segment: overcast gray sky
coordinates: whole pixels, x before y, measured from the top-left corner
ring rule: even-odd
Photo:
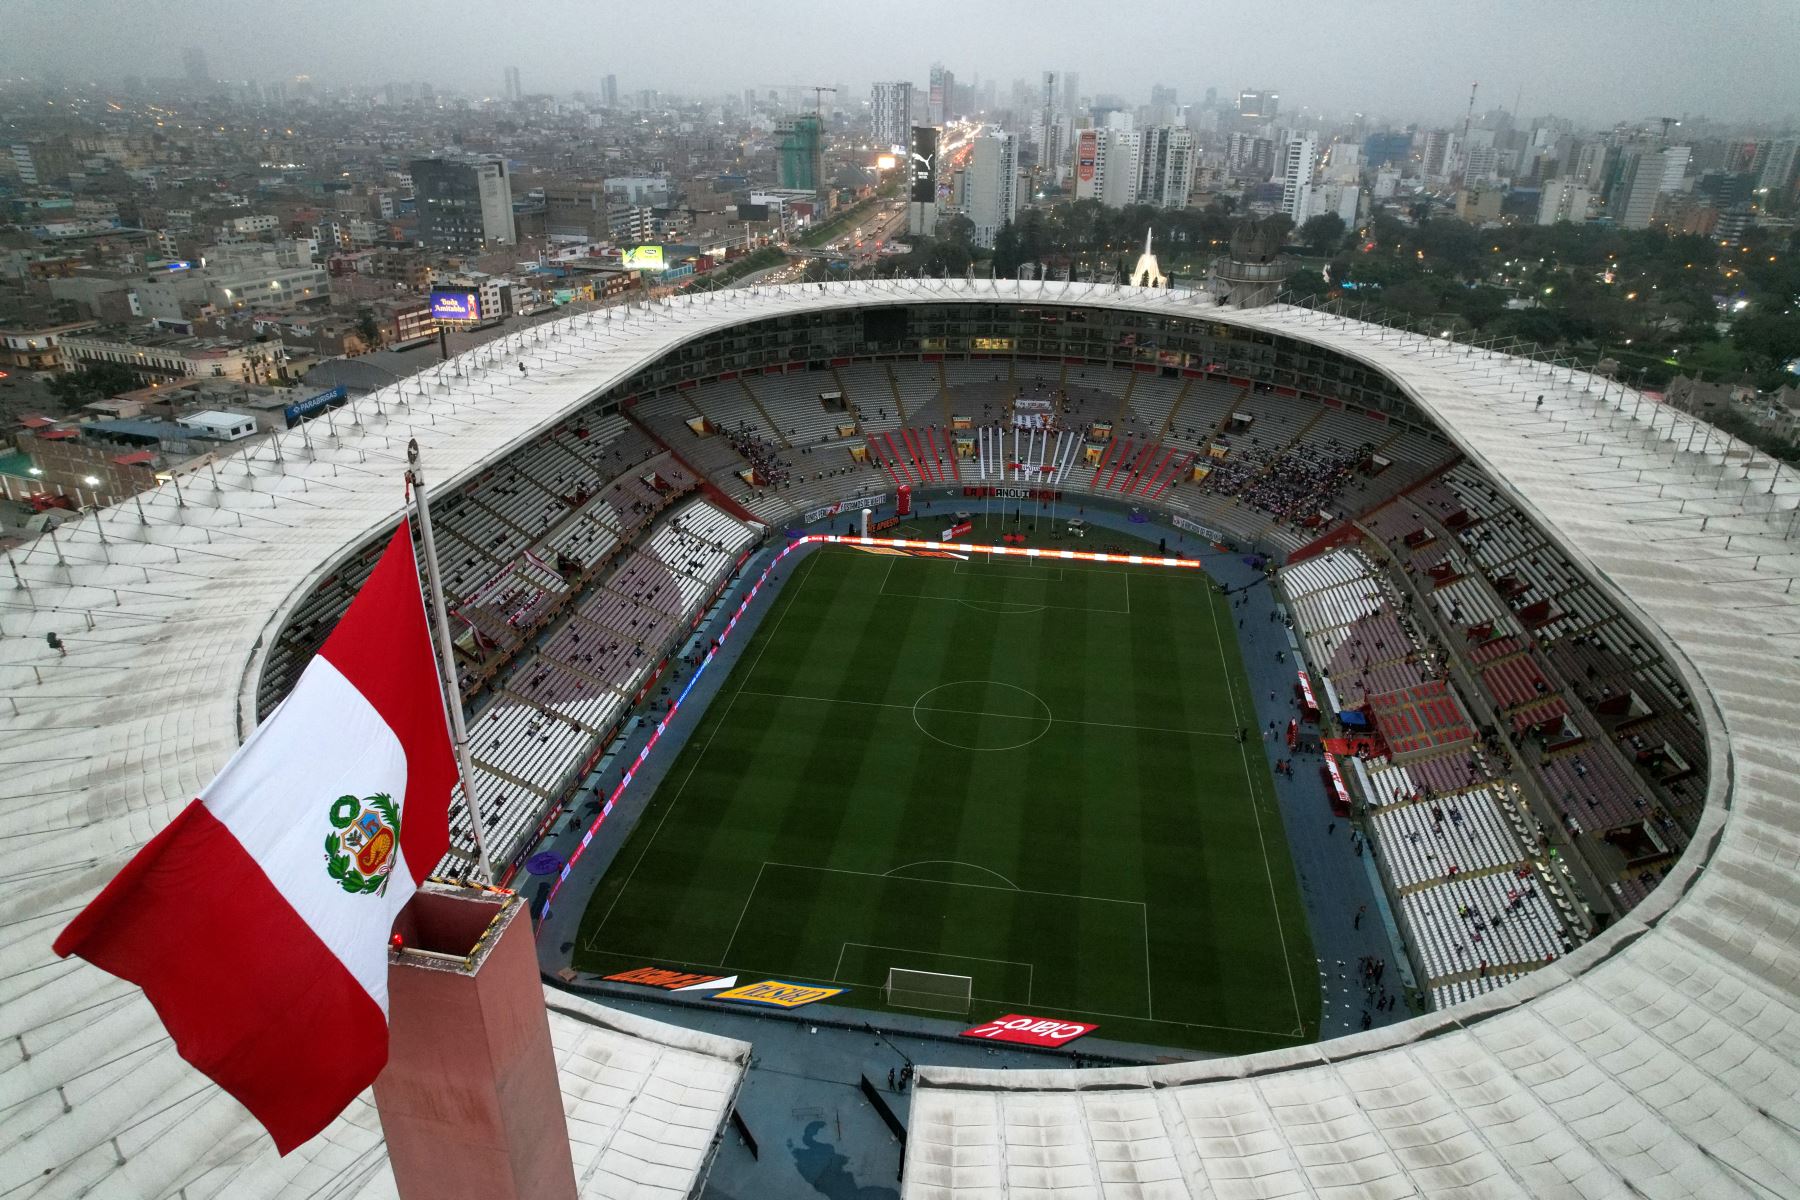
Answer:
[[[1800,112],[1800,0],[1105,0],[773,0],[650,0],[522,0],[0,0],[0,74],[36,76],[55,66],[74,76],[180,75],[183,46],[203,47],[215,77],[265,80],[305,73],[328,85],[423,79],[480,93],[500,91],[502,68],[517,64],[527,91],[589,90],[609,71],[626,91],[650,87],[693,94],[754,85],[850,83],[858,92],[873,78],[923,78],[938,59],[963,79],[997,77],[1004,95],[1012,79],[1048,69],[1077,70],[1083,92],[1112,91],[1141,102],[1155,81],[1178,87],[1182,101],[1257,85],[1279,90],[1284,104],[1449,122],[1461,116],[1471,81],[1481,82],[1480,108],[1511,107],[1522,89],[1525,116],[1553,112],[1593,123],[1662,115],[1787,122]]]

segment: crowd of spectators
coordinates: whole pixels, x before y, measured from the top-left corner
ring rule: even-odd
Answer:
[[[781,447],[746,426],[727,435],[734,450],[750,464],[761,486],[776,487],[787,481],[791,473],[791,465],[781,456]]]
[[[1226,458],[1217,462],[1204,481],[1205,490],[1236,498],[1293,526],[1318,524],[1318,514],[1329,507],[1352,481],[1355,467],[1363,458],[1363,451],[1347,449],[1334,441],[1324,446],[1299,444],[1277,454],[1274,448],[1261,445],[1254,438],[1234,446]]]

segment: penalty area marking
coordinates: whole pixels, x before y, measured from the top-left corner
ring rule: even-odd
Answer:
[[[1063,568],[1059,565],[1027,561],[1017,562],[1006,559],[997,559],[989,553],[980,561],[957,561],[953,567],[953,574],[982,578],[1010,578],[1003,572],[990,571],[989,568],[1001,567],[1022,570],[1024,574],[1013,577],[1033,581],[1064,582]]]
[[[840,952],[832,977],[832,982],[867,989],[885,988],[885,979],[880,984],[847,980],[842,977],[842,963],[848,948],[854,946],[865,949],[890,951],[899,954],[918,955],[930,958],[944,958],[965,961],[1025,966],[1027,970],[1027,992],[1024,1003],[1028,1006],[1033,1003],[1032,997],[1035,985],[1035,969],[1033,963],[1017,960],[1010,960],[981,956],[962,955],[933,950],[927,950],[847,941],[841,944]],[[986,999],[972,995],[970,999]]]
[[[764,860],[739,918],[739,927],[767,867],[773,866],[780,870],[812,871],[877,879],[891,878],[904,882],[920,883],[946,887],[969,888],[1026,896],[1037,895],[1088,902],[1137,907],[1140,912],[1146,974],[1146,1014],[1141,1016],[1129,1014],[1103,1014],[1124,1019],[1155,1021],[1152,982],[1150,976],[1150,954],[1147,919],[1147,906],[1146,902],[1024,888],[1003,888],[995,885],[960,881],[914,879],[852,869],[789,863]],[[731,938],[734,943],[738,931],[735,927]],[[728,955],[721,957],[721,965],[728,959]]]

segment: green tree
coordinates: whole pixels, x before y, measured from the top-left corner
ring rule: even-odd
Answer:
[[[1345,222],[1335,213],[1325,213],[1310,218],[1299,228],[1298,241],[1316,256],[1331,257],[1343,243],[1347,230]]]
[[[960,214],[953,214],[938,220],[933,237],[937,241],[966,248],[973,247],[974,227],[972,222],[967,216]]]
[[[74,406],[132,391],[140,386],[137,376],[129,367],[114,363],[96,363],[90,366],[54,377],[46,383],[49,391],[66,405]]]
[[[365,347],[370,350],[378,348],[382,341],[382,332],[372,310],[365,306],[358,309],[356,325],[357,332]]]
[[[1020,264],[1025,260],[1021,245],[1021,236],[1017,224],[1008,221],[996,234],[991,260],[994,274],[998,277],[1010,278],[1014,277]]]
[[[1777,312],[1759,312],[1751,311],[1741,316],[1733,323],[1730,333],[1732,343],[1749,357],[1771,367],[1800,357],[1800,314]]]

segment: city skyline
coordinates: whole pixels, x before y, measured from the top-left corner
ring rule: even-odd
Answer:
[[[1788,66],[1800,56],[1800,27],[1790,7],[1764,0],[1706,11],[1704,26],[1678,0],[1609,1],[1578,7],[1528,0],[1507,7],[1505,19],[1404,0],[1346,8],[1307,0],[1250,19],[1223,4],[1141,0],[1107,9],[1106,24],[1121,36],[1096,39],[1093,9],[1062,0],[1026,7],[1009,0],[975,9],[928,0],[879,28],[844,30],[841,10],[814,0],[797,0],[778,23],[748,20],[714,2],[683,0],[662,7],[655,45],[610,38],[590,7],[567,0],[548,0],[527,26],[491,29],[476,4],[444,3],[424,22],[415,8],[319,0],[299,25],[280,7],[250,8],[209,0],[182,4],[176,21],[167,6],[88,0],[77,6],[26,0],[9,11],[9,36],[0,48],[0,79],[122,80],[192,75],[192,48],[216,79],[263,81],[306,74],[325,87],[354,88],[418,78],[444,91],[504,99],[512,66],[523,94],[599,91],[606,75],[618,75],[624,94],[647,89],[705,99],[753,88],[850,84],[839,106],[861,105],[871,82],[896,79],[924,82],[934,61],[955,70],[958,80],[1034,81],[1043,69],[1079,71],[1084,94],[1114,93],[1136,101],[1156,82],[1176,89],[1182,103],[1194,103],[1211,87],[1224,99],[1244,87],[1281,91],[1284,113],[1307,109],[1338,116],[1360,113],[1399,123],[1451,120],[1463,111],[1470,83],[1480,81],[1479,112],[1501,107],[1525,119],[1548,112],[1600,126],[1662,116],[1790,127],[1800,115],[1800,78]],[[378,35],[388,17],[406,22],[403,37],[343,37],[337,31],[361,28]],[[69,37],[73,12],[86,18],[79,38]],[[592,24],[595,37],[569,36]]]

